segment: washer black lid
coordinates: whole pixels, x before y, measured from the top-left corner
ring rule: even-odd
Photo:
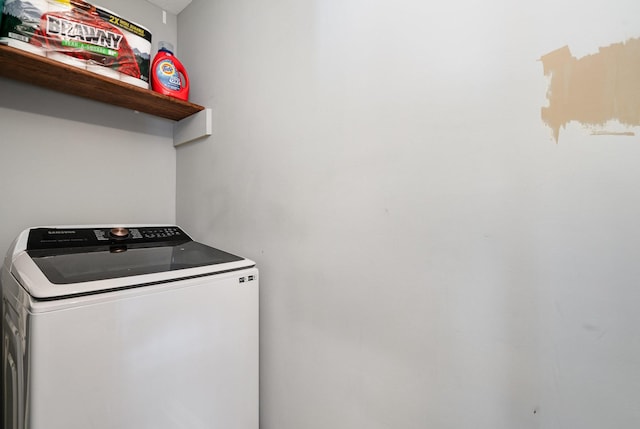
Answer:
[[[243,260],[243,258],[194,241],[178,227],[174,226],[163,227],[99,228],[37,228],[30,231],[27,243],[27,253],[51,283],[60,285],[126,277],[214,265]]]

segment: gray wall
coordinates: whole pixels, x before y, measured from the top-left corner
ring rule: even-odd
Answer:
[[[2,200],[0,207],[0,251],[3,256],[10,243],[23,228],[36,225],[97,223],[175,223],[175,154],[172,137],[172,122],[120,108],[0,78],[0,193]],[[148,28],[153,36],[153,53],[158,40],[168,40],[176,44],[177,16],[167,13],[167,24],[162,24],[162,10],[145,1],[105,0],[100,5]]]
[[[177,148],[177,221],[201,240],[256,260],[261,270],[261,420],[263,429],[390,428],[629,428],[640,422],[640,326],[638,282],[639,144],[637,136],[592,136],[590,128],[573,121],[561,130],[558,143],[541,117],[549,81],[544,75],[540,57],[567,44],[579,56],[597,52],[599,47],[640,36],[640,4],[635,0],[573,0],[518,3],[501,0],[434,3],[414,1],[310,0],[195,0],[178,17],[180,57],[191,74],[193,101],[213,108],[214,130],[212,137]]]

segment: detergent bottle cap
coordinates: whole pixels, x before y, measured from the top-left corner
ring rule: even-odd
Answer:
[[[163,41],[159,41],[158,46],[158,51],[159,51],[163,50],[173,54],[174,49],[173,46],[170,42]]]

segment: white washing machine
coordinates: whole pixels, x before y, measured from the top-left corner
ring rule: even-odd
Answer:
[[[1,274],[2,305],[4,429],[219,429],[258,429],[258,272],[254,262],[196,242],[177,226],[92,226],[31,228],[21,233],[8,252]]]

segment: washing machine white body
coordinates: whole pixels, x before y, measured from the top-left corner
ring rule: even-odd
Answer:
[[[151,273],[63,284],[50,283],[25,246],[27,231],[20,236],[7,256],[2,272],[4,415],[5,429],[112,429],[119,428],[258,429],[258,271],[252,261],[242,258],[232,261],[194,267],[162,270]],[[144,246],[138,249],[144,257],[137,257],[136,265],[156,264],[157,252],[166,252],[168,246],[156,243],[148,256]],[[103,268],[80,265],[71,268],[88,279]],[[94,260],[90,254],[83,264]],[[173,246],[172,252],[179,252],[181,248]]]

